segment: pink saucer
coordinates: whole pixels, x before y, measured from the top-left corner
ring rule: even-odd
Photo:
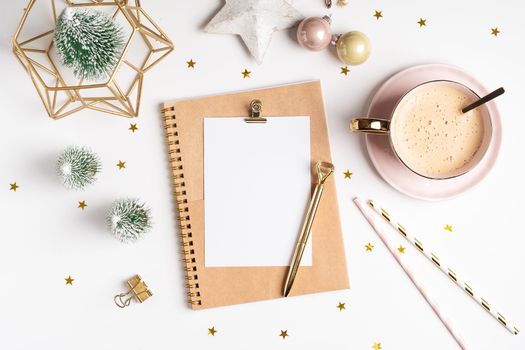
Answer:
[[[495,104],[493,100],[486,105],[490,114],[493,128],[491,142],[483,158],[477,166],[466,174],[450,179],[436,180],[425,178],[416,174],[405,167],[397,158],[390,145],[388,137],[373,135],[366,135],[366,145],[372,162],[383,179],[398,191],[415,198],[432,201],[447,199],[458,195],[475,186],[485,177],[495,164],[501,143],[502,131],[500,114]],[[407,92],[414,87],[425,82],[435,80],[449,80],[461,83],[469,87],[480,96],[489,93],[476,79],[456,67],[442,64],[430,64],[411,67],[396,74],[386,81],[377,91],[370,104],[368,116],[381,118],[390,115],[398,100]]]

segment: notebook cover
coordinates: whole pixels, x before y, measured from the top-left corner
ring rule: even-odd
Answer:
[[[177,211],[188,298],[193,310],[244,303],[281,297],[288,267],[206,267],[204,260],[205,227],[204,222],[204,145],[204,117],[245,117],[249,115],[251,101],[259,98],[263,103],[263,117],[294,116],[310,116],[312,185],[312,191],[315,184],[314,164],[319,160],[332,162],[320,81],[313,81],[276,87],[208,97],[167,102],[162,110],[164,115]],[[300,267],[291,292],[290,296],[349,288],[349,283],[334,179],[333,175],[326,182],[323,195],[312,228],[313,251],[312,266]]]

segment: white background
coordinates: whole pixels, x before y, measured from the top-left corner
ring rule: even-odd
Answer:
[[[313,53],[302,50],[293,40],[294,30],[276,34],[262,66],[255,65],[237,36],[204,34],[202,28],[224,3],[220,0],[192,1],[143,0],[143,5],[175,42],[176,51],[146,76],[137,133],[131,134],[127,119],[87,111],[55,122],[47,117],[29,79],[12,54],[10,40],[27,1],[17,0],[0,3],[0,94],[1,98],[0,153],[0,349],[175,349],[179,348],[250,349],[288,349],[325,348],[370,349],[374,342],[381,342],[383,349],[454,349],[458,347],[354,207],[351,197],[375,198],[405,221],[405,226],[445,259],[493,304],[499,306],[510,320],[525,328],[524,234],[523,225],[525,119],[522,114],[525,69],[524,24],[525,5],[520,1],[350,1],[348,7],[332,9],[335,33],[359,29],[369,36],[374,47],[371,58],[346,76],[339,74],[341,65],[330,51]],[[194,312],[186,306],[177,242],[162,121],[158,111],[163,100],[221,93],[319,78],[323,83],[334,162],[347,258],[352,290]],[[352,135],[346,130],[351,116],[364,114],[371,95],[389,75],[417,63],[450,63],[466,68],[491,90],[503,85],[508,92],[497,101],[502,112],[504,139],[498,163],[481,185],[456,199],[433,204],[409,198],[390,188],[372,168],[364,151],[360,135]],[[525,335],[512,336],[409,246],[406,254],[433,293],[473,349],[525,349]],[[123,246],[104,230],[104,213],[115,198],[135,195],[150,203],[155,221],[152,235],[135,245]],[[104,169],[97,184],[82,193],[64,190],[54,174],[54,161],[59,151],[69,144],[88,145],[102,157]],[[113,304],[112,296],[123,289],[123,281],[139,272],[156,293],[148,302],[121,310]],[[305,16],[326,14],[321,0],[295,1],[296,6]],[[497,25],[502,32],[497,38],[490,35],[490,28]],[[16,181],[21,186],[16,193],[9,191],[9,183]],[[195,70],[186,68],[185,62],[191,58],[197,62]],[[348,168],[354,174],[351,180],[344,180],[342,173]],[[64,278],[71,274],[75,285],[66,287]],[[427,26],[420,29],[417,23],[420,17],[427,18]],[[115,165],[120,160],[126,161],[126,169],[119,171]],[[89,205],[83,212],[76,207],[81,199]],[[207,334],[207,328],[214,326],[219,332],[213,337]],[[376,248],[366,254],[364,245],[371,241]],[[253,71],[249,79],[241,78],[244,68]],[[381,10],[384,17],[376,21],[373,10]],[[346,310],[339,312],[336,303],[346,302]],[[290,335],[284,340],[278,336],[282,328]],[[453,233],[442,230],[446,223],[453,226]]]

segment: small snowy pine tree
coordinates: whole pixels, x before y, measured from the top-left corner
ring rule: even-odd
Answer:
[[[81,147],[69,146],[59,155],[56,166],[57,172],[65,186],[70,189],[83,189],[96,181],[96,176],[101,170],[101,164],[96,154],[85,147]]]
[[[54,43],[61,61],[67,68],[72,68],[76,77],[88,80],[94,80],[106,77],[110,74],[118,60],[124,44],[124,35],[122,30],[115,22],[112,17],[102,12],[90,9],[67,7],[58,18],[54,34]]]
[[[107,215],[106,222],[109,229],[121,243],[132,243],[143,237],[151,228],[151,219],[150,209],[143,203],[142,203],[137,199],[126,198],[115,201]]]

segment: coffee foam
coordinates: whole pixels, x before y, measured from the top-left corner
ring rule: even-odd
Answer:
[[[420,86],[411,91],[401,100],[393,116],[390,129],[394,148],[400,159],[411,169],[421,175],[432,178],[446,178],[460,175],[471,169],[484,153],[483,146],[488,131],[486,125],[488,118],[484,107],[476,108],[464,114],[460,110],[478,98],[473,92],[458,84],[450,82],[431,82]]]

